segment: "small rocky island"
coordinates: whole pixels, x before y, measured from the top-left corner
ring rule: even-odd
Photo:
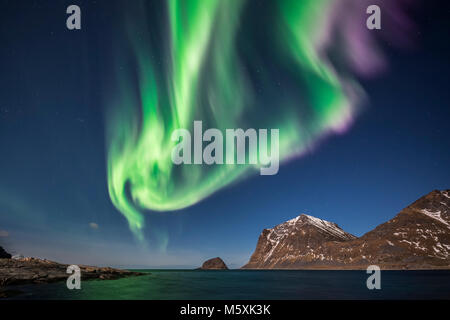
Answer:
[[[200,269],[203,270],[228,270],[228,268],[224,262],[220,257],[216,257],[208,260],[204,262]]]
[[[0,288],[11,285],[15,285],[35,283],[48,283],[67,280],[70,274],[66,273],[68,265],[55,262],[43,259],[31,258],[24,258],[12,259],[10,254],[6,253],[4,249],[0,247]],[[81,277],[84,280],[94,279],[107,280],[111,280],[125,277],[142,275],[145,273],[134,272],[132,271],[116,269],[108,267],[97,267],[80,265]]]

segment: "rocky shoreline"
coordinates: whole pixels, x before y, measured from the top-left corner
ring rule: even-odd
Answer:
[[[66,273],[68,265],[55,262],[43,259],[32,258],[10,259],[5,258],[0,260],[0,288],[13,285],[48,283],[68,280],[66,279],[71,275]],[[102,280],[110,280],[133,276],[138,276],[146,274],[137,272],[106,267],[102,267],[86,266],[80,265],[81,275],[81,280],[91,280],[95,279]]]

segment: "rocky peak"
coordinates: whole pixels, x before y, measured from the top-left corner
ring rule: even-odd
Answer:
[[[271,229],[264,229],[261,236],[265,236],[266,239],[273,244],[280,241],[295,235],[303,238],[303,240],[310,241],[317,240],[321,241],[325,240],[330,241],[344,241],[356,238],[355,237],[341,229],[337,224],[308,215],[302,213],[301,215],[278,225]]]
[[[293,219],[286,222],[289,225],[295,225],[296,227],[300,227],[311,226],[317,229],[321,233],[330,237],[334,237],[336,241],[340,241],[340,240],[344,241],[356,238],[355,236],[346,232],[339,227],[336,223],[317,218],[306,214],[301,214],[301,215]]]
[[[401,213],[411,214],[415,213],[424,215],[435,220],[434,222],[442,223],[444,225],[450,228],[450,190],[445,190],[441,191],[435,190],[425,196],[419,199],[403,210]]]
[[[285,265],[289,265],[295,257],[313,254],[315,248],[326,242],[332,241],[339,242],[355,239],[356,237],[342,230],[337,224],[305,214],[302,214],[295,218],[278,225],[271,229],[264,229],[259,238],[256,249],[249,262],[245,267],[250,268],[261,264],[265,267],[281,267]]]
[[[450,190],[435,190],[420,198],[402,210],[392,219],[387,222],[380,225],[373,230],[364,235],[361,239],[365,241],[374,241],[377,239],[382,239],[390,245],[391,249],[402,250],[403,252],[397,254],[397,258],[401,257],[427,264],[437,266],[448,265],[450,261]]]

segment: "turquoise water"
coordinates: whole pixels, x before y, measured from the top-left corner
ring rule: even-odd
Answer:
[[[450,271],[381,271],[381,290],[368,290],[366,286],[367,275],[365,271],[282,271],[278,270],[262,271],[239,270],[221,271],[175,270],[138,270],[150,273],[144,276],[127,278],[116,280],[100,280],[82,281],[80,290],[67,290],[65,283],[18,286],[12,288],[24,292],[13,299],[185,299],[189,300],[196,299],[324,299],[450,299]]]

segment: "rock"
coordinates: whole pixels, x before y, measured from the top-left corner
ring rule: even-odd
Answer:
[[[210,259],[204,262],[200,269],[205,270],[228,270],[228,268],[222,259],[218,257],[215,258],[211,259]]]
[[[23,258],[21,259],[0,259],[0,287],[10,285],[36,283],[48,283],[67,280],[69,275],[66,272],[68,265],[55,262],[49,260],[33,258]],[[145,273],[109,268],[110,267],[104,268],[80,265],[81,275],[82,279],[86,280],[93,279],[107,279],[109,280],[132,276],[144,275]]]
[[[0,258],[3,259],[11,259],[11,255],[5,251],[1,246],[0,249]]]
[[[271,229],[264,229],[259,238],[255,251],[243,269],[364,269],[371,265],[377,265],[384,269],[450,269],[450,190],[439,191],[435,190],[404,209],[392,219],[359,238],[347,233],[333,223],[310,216],[303,215],[279,225]]]

